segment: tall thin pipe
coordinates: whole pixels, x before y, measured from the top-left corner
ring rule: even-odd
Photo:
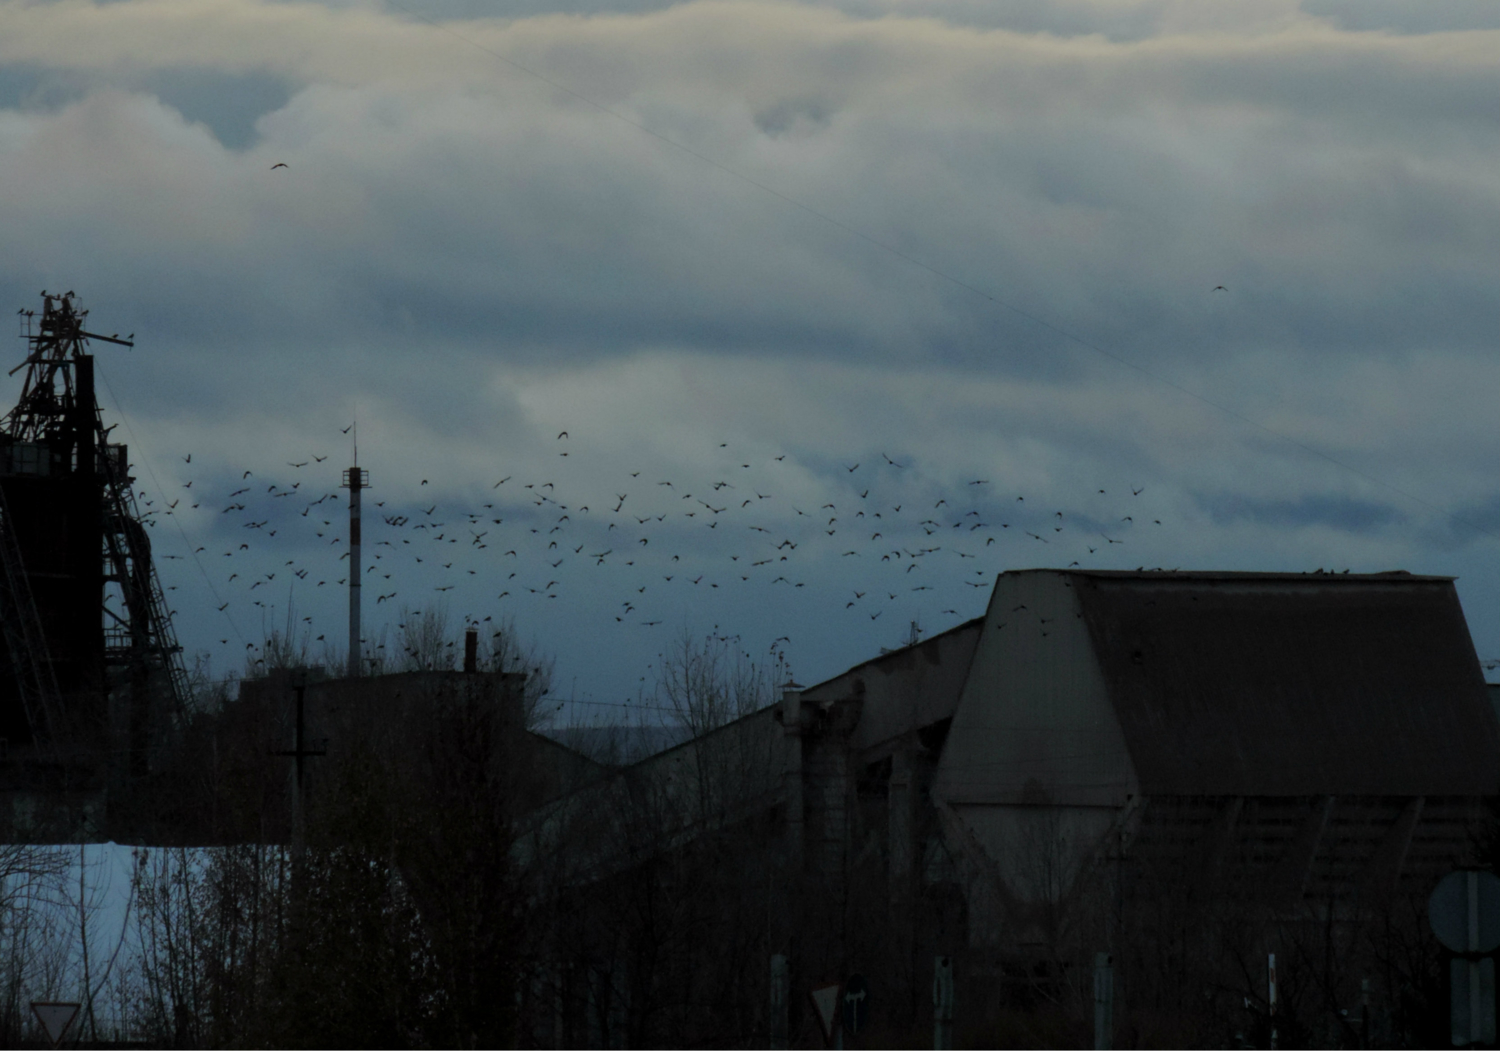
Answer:
[[[368,474],[357,466],[357,444],[355,450],[355,465],[345,472],[344,487],[349,489],[350,532],[349,549],[349,622],[348,677],[360,677],[362,664],[361,629],[361,490],[368,485]]]

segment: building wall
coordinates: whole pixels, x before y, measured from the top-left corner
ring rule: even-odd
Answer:
[[[934,791],[951,805],[972,804],[1030,806],[1038,804],[1119,807],[1136,791],[1132,765],[1067,574],[1050,572],[1002,575],[993,592],[980,638],[937,772]]]
[[[67,725],[56,727],[59,733],[96,747],[102,742],[103,712],[104,634],[100,605],[104,594],[100,487],[92,473],[71,468],[64,453],[53,452],[57,470],[46,475],[15,475],[0,461],[0,483],[61,697],[62,710],[57,714]],[[31,735],[16,686],[8,677],[0,682],[0,733],[14,745],[30,741]]]
[[[864,709],[850,741],[863,755],[867,762],[886,753],[881,748],[923,728],[953,717],[980,635],[980,621],[975,621],[860,665],[804,692],[805,701],[815,703],[854,695],[858,681]]]

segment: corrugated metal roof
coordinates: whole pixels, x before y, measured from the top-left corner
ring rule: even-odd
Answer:
[[[1500,733],[1452,580],[1399,573],[1361,575],[1148,572],[1073,572],[1071,579],[1144,793],[1227,795],[1483,795],[1500,791]]]

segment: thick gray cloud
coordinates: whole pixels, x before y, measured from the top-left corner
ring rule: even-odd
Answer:
[[[1403,517],[1397,509],[1391,505],[1358,500],[1347,497],[1326,497],[1310,494],[1296,500],[1250,500],[1236,494],[1225,496],[1210,496],[1203,499],[1212,521],[1217,524],[1245,521],[1267,526],[1304,528],[1315,525],[1325,525],[1351,533],[1368,533],[1399,523]]]
[[[0,222],[7,233],[0,300],[32,307],[39,288],[77,288],[109,331],[136,331],[137,350],[99,349],[153,492],[216,494],[162,521],[159,548],[228,547],[203,569],[237,621],[193,615],[187,642],[223,653],[234,630],[251,640],[287,611],[279,575],[249,596],[223,567],[263,556],[260,574],[327,563],[291,600],[336,638],[336,529],[267,485],[327,491],[355,412],[385,515],[428,518],[516,539],[405,567],[397,604],[441,596],[475,616],[510,607],[595,698],[627,691],[660,642],[625,618],[739,631],[755,647],[792,633],[799,676],[818,676],[897,640],[913,618],[932,630],[978,610],[994,571],[1038,564],[1387,569],[1459,573],[1482,653],[1500,624],[1490,537],[1447,514],[1500,500],[1487,394],[1496,387],[1493,251],[1500,225],[1495,129],[1500,33],[1478,8],[1266,4],[897,2],[478,5],[59,0],[0,4]],[[799,545],[794,580],[738,580],[755,524]],[[237,512],[221,512],[244,470],[254,470],[267,523],[244,556]],[[210,610],[203,575],[187,557],[167,565],[183,604]],[[903,554],[840,547],[855,521]],[[590,563],[628,527],[639,555]],[[564,512],[571,550],[545,548]]]

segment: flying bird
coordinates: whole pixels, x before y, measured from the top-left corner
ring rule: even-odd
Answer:
[[[279,162],[271,166],[271,170],[275,170],[279,168],[286,168],[290,167],[285,163],[283,162]]]

